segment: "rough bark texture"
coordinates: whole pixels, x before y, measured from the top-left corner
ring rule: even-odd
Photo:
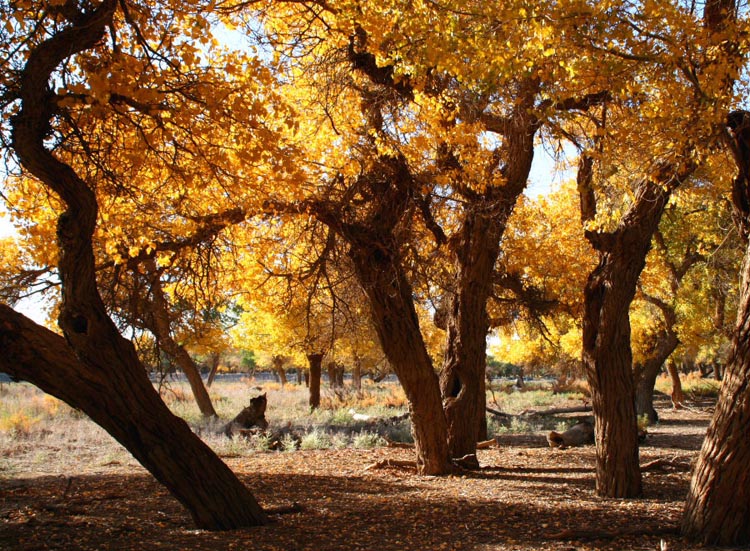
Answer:
[[[121,337],[108,315],[97,288],[92,240],[98,209],[95,194],[69,165],[62,163],[44,147],[55,105],[51,100],[50,79],[57,66],[76,53],[94,47],[101,39],[118,5],[114,0],[106,0],[93,11],[77,14],[75,22],[32,49],[21,75],[19,113],[12,119],[12,145],[23,167],[60,197],[67,209],[58,220],[59,269],[62,283],[62,302],[59,320],[65,339],[35,325],[5,306],[0,306],[3,370],[36,385],[86,413],[120,442],[188,508],[198,527],[209,529],[230,529],[266,523],[266,517],[250,492],[212,451],[196,437],[185,423],[171,414],[153,388],[130,342]]]
[[[658,341],[647,361],[640,367],[636,390],[636,412],[638,416],[646,415],[651,424],[658,422],[658,415],[653,404],[653,397],[655,384],[662,367],[669,357],[679,344],[679,340],[675,331],[671,328],[657,335]]]
[[[683,532],[688,536],[705,544],[731,545],[735,546],[750,544],[750,442],[747,434],[750,423],[750,247],[746,253],[742,271],[742,284],[738,316],[731,357],[726,370],[714,416],[704,441],[692,479],[683,520]]]
[[[750,544],[750,439],[747,434],[750,421],[750,243],[748,243],[742,267],[737,320],[734,331],[732,351],[724,376],[715,413],[706,435],[692,478],[682,523],[683,533],[695,540],[708,544],[731,545],[735,546]],[[750,215],[750,112],[734,112],[729,115],[728,125],[732,131],[732,145],[739,172],[733,184],[733,204],[735,211],[735,223],[747,243]]]
[[[440,378],[441,389],[448,428],[449,447],[452,457],[463,457],[476,454],[476,442],[486,437],[486,392],[485,388],[486,354],[486,339],[489,328],[487,303],[491,295],[501,239],[516,202],[526,186],[534,154],[534,135],[538,127],[538,120],[531,115],[538,84],[531,78],[524,86],[516,111],[502,127],[493,129],[504,135],[504,144],[496,153],[501,163],[487,166],[487,180],[491,180],[496,170],[504,177],[504,186],[490,186],[482,193],[463,191],[464,201],[461,227],[449,242],[453,259],[453,288],[447,306],[447,332],[446,351]]]
[[[320,392],[323,354],[308,354],[307,356],[309,367],[309,380],[308,384],[309,390],[309,404],[312,410],[320,407]]]
[[[79,360],[63,337],[38,325],[0,303],[0,370],[19,380],[27,381],[83,412],[115,438],[189,510],[197,526],[206,529],[232,529],[266,523],[264,513],[248,490],[231,471],[191,430],[183,420],[173,415],[158,396],[141,366],[126,366],[121,362],[108,368],[90,365]],[[127,350],[130,344],[123,340],[117,348]],[[114,349],[108,342],[103,348]]]
[[[591,390],[596,429],[597,464],[596,475],[597,492],[600,496],[623,498],[640,496],[642,485],[638,456],[638,436],[635,403],[635,386],[633,374],[629,309],[635,294],[637,281],[644,266],[647,253],[669,196],[668,187],[645,180],[638,183],[633,203],[614,231],[609,233],[587,231],[586,235],[599,254],[599,264],[589,276],[584,291],[583,348],[582,357],[586,374]],[[582,199],[583,220],[590,220],[595,210],[595,200],[590,185],[592,168],[590,159],[584,158],[579,174],[578,181]],[[670,182],[675,178],[670,167],[663,167],[658,177],[660,182]]]

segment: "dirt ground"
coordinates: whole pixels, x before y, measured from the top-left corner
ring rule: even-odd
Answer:
[[[299,503],[302,512],[271,516],[273,523],[264,527],[220,533],[195,530],[186,511],[140,467],[122,459],[91,466],[85,456],[57,458],[52,453],[36,471],[15,472],[12,477],[0,478],[0,550],[286,550],[454,550],[458,551],[543,550],[649,550],[692,551],[698,549],[678,537],[677,530],[689,479],[688,466],[697,453],[710,416],[710,405],[693,405],[690,410],[659,409],[661,423],[652,427],[641,449],[641,465],[652,464],[644,473],[644,498],[636,500],[609,500],[594,496],[594,447],[553,451],[547,445],[544,434],[499,437],[499,447],[479,452],[481,470],[447,477],[421,477],[402,467],[367,468],[383,459],[413,459],[411,450],[388,448],[254,453],[248,456],[223,457],[267,508]]]

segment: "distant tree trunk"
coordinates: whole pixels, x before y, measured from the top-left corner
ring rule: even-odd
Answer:
[[[634,200],[615,230],[609,233],[586,230],[586,237],[598,252],[599,264],[588,277],[584,291],[584,312],[582,338],[584,368],[591,391],[596,430],[596,448],[597,454],[596,487],[598,496],[625,498],[641,496],[642,482],[639,463],[637,419],[635,405],[635,387],[633,374],[629,310],[648,251],[670,193],[660,182],[670,182],[670,187],[677,184],[673,166],[661,168],[654,181],[644,180],[637,184]],[[593,171],[593,161],[585,155],[579,168],[578,180],[583,221],[592,220],[596,212],[596,201],[591,182]]]
[[[210,388],[217,374],[220,363],[221,354],[218,352],[213,352],[209,354],[210,364],[210,368],[206,384],[207,387]]]
[[[327,364],[327,373],[329,381],[329,386],[333,389],[339,388],[343,386],[343,375],[344,371],[342,366],[340,366],[336,361],[332,361]]]
[[[303,384],[304,380],[303,373],[303,369],[299,367],[296,367],[296,381],[297,385],[301,386]]]
[[[362,360],[359,356],[355,356],[354,360],[354,364],[352,372],[352,384],[354,388],[357,392],[361,392],[362,388]]]
[[[680,409],[683,407],[683,403],[685,399],[678,370],[674,362],[668,361],[667,364],[667,369],[671,379],[672,386],[671,399],[674,409]]]
[[[272,367],[282,387],[286,386],[287,382],[286,372],[284,368],[284,365],[286,361],[285,357],[280,355],[276,355],[272,357]]]
[[[750,439],[748,435],[748,420],[750,416],[750,313],[750,248],[747,249],[743,265],[739,309],[732,350],[713,418],[705,439],[693,474],[683,519],[683,532],[688,536],[707,545],[737,546],[750,544]]]
[[[312,410],[320,407],[320,389],[322,366],[322,360],[325,355],[317,353],[318,354],[308,354],[307,356],[309,367],[309,404]]]
[[[653,404],[653,397],[656,380],[664,364],[680,343],[676,333],[672,330],[666,330],[657,335],[657,342],[651,354],[641,367],[638,374],[636,392],[636,412],[638,416],[646,415],[650,424],[658,423],[658,415]]]
[[[722,368],[721,364],[717,361],[714,361],[712,364],[713,372],[713,376],[716,381],[721,381],[722,379]]]
[[[153,259],[146,261],[146,268],[149,278],[151,299],[141,306],[141,318],[148,328],[154,335],[163,351],[170,356],[186,376],[197,404],[202,415],[206,417],[216,416],[216,412],[213,406],[206,387],[204,384],[197,365],[186,349],[173,338],[168,304],[163,289],[160,278],[160,274]]]
[[[311,377],[310,370],[306,369],[303,374],[304,382],[306,387],[310,389],[310,381]]]

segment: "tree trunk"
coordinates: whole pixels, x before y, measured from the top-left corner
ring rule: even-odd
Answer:
[[[640,496],[643,491],[639,464],[637,419],[635,405],[635,387],[633,374],[629,309],[635,294],[637,281],[644,266],[647,253],[669,196],[669,191],[657,183],[645,180],[638,184],[633,202],[613,233],[586,231],[586,236],[599,254],[599,264],[589,276],[584,291],[583,348],[582,357],[585,371],[591,390],[596,429],[596,448],[597,454],[596,485],[598,496],[625,498]],[[591,186],[591,159],[583,158],[578,179],[584,221],[590,219],[595,211],[593,192]],[[664,181],[672,181],[674,167],[663,167]]]
[[[750,416],[750,317],[750,246],[746,252],[742,270],[742,282],[740,292],[740,300],[731,356],[728,363],[718,402],[693,474],[683,519],[683,532],[688,536],[707,545],[737,546],[750,544],[750,439],[748,435],[748,420]]]
[[[309,404],[311,409],[317,409],[320,405],[320,389],[321,383],[322,361],[324,354],[308,354],[307,357],[309,365]]]
[[[215,379],[220,363],[221,354],[217,352],[214,352],[209,355],[210,361],[210,370],[207,378],[206,385],[209,389]]]
[[[653,405],[654,386],[662,367],[679,344],[679,340],[675,332],[671,328],[660,333],[657,337],[657,342],[650,357],[646,360],[640,370],[637,378],[636,397],[636,412],[638,416],[647,415],[650,424],[658,423],[658,415]]]
[[[685,398],[682,388],[681,381],[676,365],[671,361],[667,361],[667,369],[670,376],[672,386],[671,399],[674,409],[681,409]]]
[[[476,442],[486,436],[486,340],[489,327],[487,304],[492,291],[501,238],[517,200],[526,186],[534,155],[534,135],[539,124],[531,115],[538,84],[530,80],[524,83],[520,99],[505,131],[504,144],[498,152],[503,160],[502,169],[504,184],[500,186],[488,186],[484,193],[467,195],[464,199],[461,227],[449,241],[454,266],[453,287],[448,303],[447,342],[440,383],[448,429],[449,448],[452,457],[476,456]],[[493,174],[489,171],[487,176],[490,180]]]
[[[93,365],[79,360],[62,337],[36,324],[0,303],[0,370],[19,380],[27,381],[86,414],[132,453],[134,457],[188,509],[196,525],[201,529],[222,530],[265,524],[266,516],[252,495],[225,464],[195,435],[183,420],[173,415],[158,396],[141,365],[135,359],[135,352],[127,341],[118,336],[116,342],[102,342],[99,348],[111,356],[113,364]]]
[[[131,343],[122,337],[107,313],[98,291],[92,238],[96,224],[98,208],[95,194],[70,166],[60,161],[44,147],[56,103],[49,98],[51,75],[68,57],[94,47],[101,39],[110,24],[118,4],[115,0],[105,0],[94,10],[77,14],[74,22],[37,45],[31,45],[18,92],[19,110],[12,122],[12,145],[23,167],[59,196],[68,209],[58,219],[57,232],[62,298],[59,322],[65,338],[39,327],[6,306],[0,304],[0,342],[3,352],[0,358],[3,371],[30,382],[87,414],[126,447],[190,512],[197,526],[204,529],[232,529],[267,523],[265,514],[252,495],[230,470],[190,429],[185,422],[171,414],[152,386]]]
[[[328,377],[329,383],[330,388],[335,389],[339,387],[338,370],[338,365],[334,360],[328,363],[326,368]]]
[[[200,411],[204,417],[213,417],[217,415],[201,376],[197,365],[186,349],[173,339],[167,300],[165,296],[155,261],[151,259],[146,264],[150,279],[151,300],[142,306],[146,311],[142,313],[142,319],[154,335],[161,348],[172,358],[186,376]]]
[[[354,359],[354,364],[352,374],[352,384],[354,388],[357,392],[361,392],[362,388],[362,360],[356,355]]]
[[[286,359],[284,356],[276,355],[272,357],[272,365],[274,372],[277,376],[280,383],[282,387],[286,386],[287,382],[286,372],[284,366]]]
[[[296,367],[296,382],[298,386],[302,385],[304,381],[302,368],[298,367]]]

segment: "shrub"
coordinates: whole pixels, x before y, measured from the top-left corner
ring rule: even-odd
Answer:
[[[366,431],[363,431],[354,436],[352,444],[354,448],[363,449],[370,449],[384,445],[384,441],[378,434]]]
[[[324,432],[316,429],[304,435],[301,439],[299,445],[300,449],[305,450],[310,450],[327,449],[332,447],[331,437]]]

